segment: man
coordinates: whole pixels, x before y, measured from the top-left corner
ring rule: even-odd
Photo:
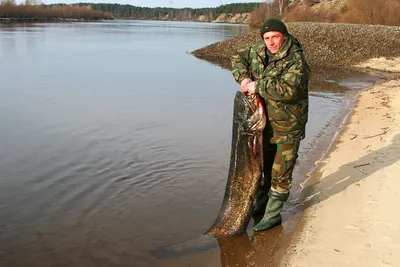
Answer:
[[[243,93],[254,94],[259,94],[264,100],[268,122],[263,132],[264,148],[264,176],[261,187],[256,200],[258,210],[265,211],[262,219],[253,229],[257,231],[267,230],[282,223],[281,211],[284,204],[287,200],[290,193],[292,178],[292,173],[297,159],[300,142],[305,136],[305,128],[308,117],[308,91],[309,67],[304,56],[302,46],[298,40],[289,34],[284,23],[277,19],[269,19],[260,28],[262,40],[248,48],[238,50],[232,58],[232,73],[235,79],[240,85]]]

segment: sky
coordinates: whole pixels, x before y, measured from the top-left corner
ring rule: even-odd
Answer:
[[[233,3],[262,2],[264,1],[260,0],[202,0],[41,0],[44,4],[63,3],[68,3],[66,4],[73,3],[83,2],[98,3],[111,3],[128,4],[136,6],[147,7],[163,7],[180,8],[189,7],[193,8],[210,7],[216,7],[222,5]]]

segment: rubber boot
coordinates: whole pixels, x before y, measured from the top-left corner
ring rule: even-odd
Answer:
[[[269,198],[264,215],[260,222],[255,226],[253,228],[254,231],[260,231],[267,230],[281,224],[282,222],[281,212],[284,202],[286,202],[289,196],[289,193],[281,193],[276,191],[270,190],[269,193]]]
[[[252,214],[254,216],[262,216],[264,213],[268,202],[269,196],[270,183],[264,183],[264,185],[260,187],[259,191],[257,193],[255,198],[255,202],[253,207]]]

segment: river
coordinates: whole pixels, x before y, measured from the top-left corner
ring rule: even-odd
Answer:
[[[229,167],[233,98],[239,88],[229,71],[217,65],[198,59],[187,53],[203,46],[247,32],[249,27],[241,25],[182,22],[118,21],[106,22],[84,22],[0,24],[0,72],[1,76],[0,123],[0,267],[27,266],[135,266],[258,266],[253,264],[269,264],[271,256],[266,251],[271,245],[271,236],[247,234],[205,251],[159,259],[154,257],[150,252],[166,245],[190,239],[199,235],[212,224],[220,208]],[[294,196],[308,173],[326,150],[354,102],[357,92],[371,85],[374,79],[362,74],[336,70],[316,70],[311,82],[310,103],[310,120],[307,126],[307,137],[302,144],[294,179]],[[293,216],[286,212],[285,221],[290,221]],[[282,234],[273,232],[274,239]]]

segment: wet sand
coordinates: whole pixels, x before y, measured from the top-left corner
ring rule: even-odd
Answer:
[[[400,194],[399,172],[400,168],[400,131],[399,127],[400,117],[400,75],[393,74],[393,79],[375,86],[359,95],[357,104],[345,126],[339,134],[328,154],[317,163],[317,168],[312,172],[309,180],[304,183],[302,193],[297,201],[299,208],[304,209],[305,213],[283,260],[279,266],[400,266],[400,257],[398,253],[400,249],[400,214],[395,202]],[[399,59],[381,59],[370,60],[357,67],[375,68],[400,73]]]

